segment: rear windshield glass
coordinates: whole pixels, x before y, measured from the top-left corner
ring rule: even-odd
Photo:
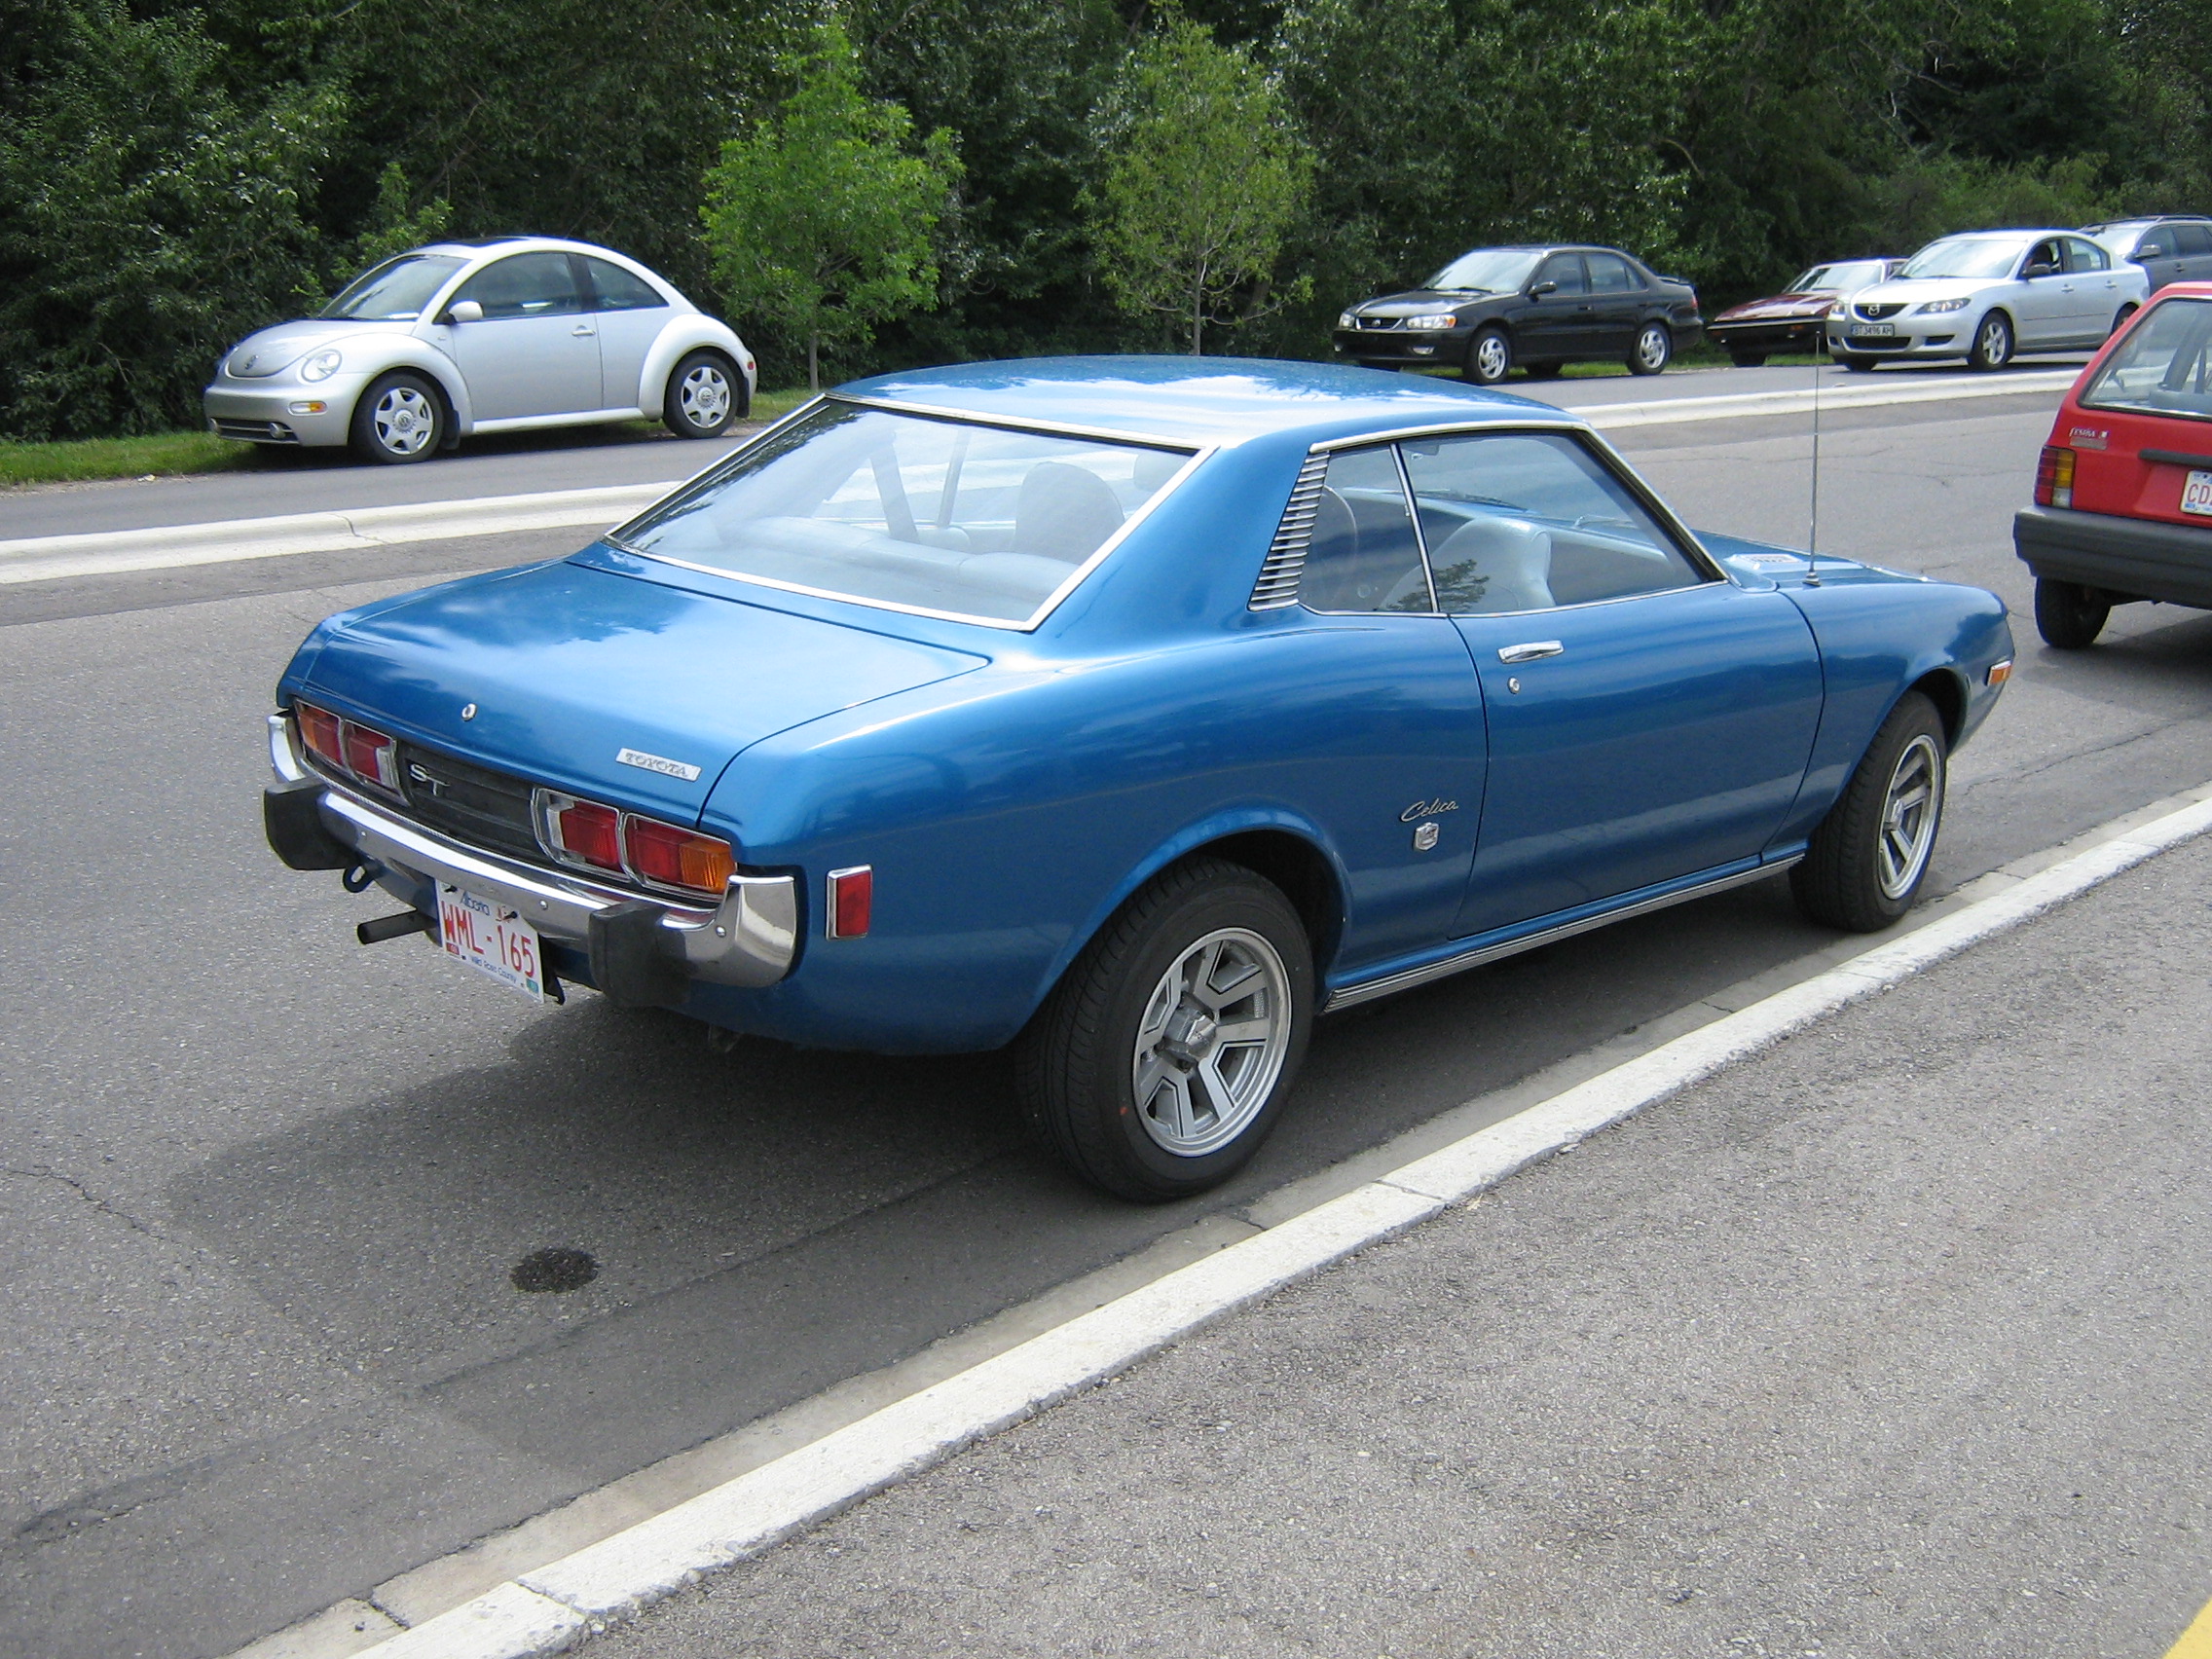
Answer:
[[[723,468],[617,532],[610,540],[631,551],[835,597],[999,623],[1027,623],[1190,460],[1188,452],[902,415],[832,401],[737,456]]]
[[[317,314],[324,318],[363,320],[414,320],[464,260],[450,255],[403,256],[377,266],[353,280]]]
[[[1426,284],[1430,290],[1501,292],[1517,290],[1527,281],[1541,254],[1541,250],[1512,249],[1478,249],[1463,255],[1433,276]]]
[[[1957,238],[1936,241],[1917,252],[1899,274],[1902,278],[1998,278],[2009,276],[2022,244],[2014,240]]]
[[[2173,298],[2154,307],[2110,355],[2079,401],[2085,408],[2132,410],[2212,419],[2212,301]]]

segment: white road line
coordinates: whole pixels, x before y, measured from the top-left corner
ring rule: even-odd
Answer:
[[[376,1659],[530,1659],[558,1652],[698,1578],[740,1562],[980,1440],[1119,1373],[1190,1334],[1504,1181],[1507,1177],[1865,997],[2010,929],[2145,861],[2212,830],[2212,799],[2200,799],[2081,850],[1980,900],[1657,1048],[1509,1118],[1138,1289],[710,1491],[366,1649]]]
[[[367,549],[397,544],[530,531],[609,528],[680,486],[669,482],[231,520],[179,526],[0,540],[0,584],[176,569],[300,554]],[[1814,394],[1806,389],[1567,406],[1565,411],[1607,429],[1808,413]],[[2064,391],[2076,376],[2072,370],[1966,381],[1915,382],[1882,381],[1825,388],[1819,397],[1823,409],[1836,410]]]

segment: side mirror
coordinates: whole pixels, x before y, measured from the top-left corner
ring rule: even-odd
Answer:
[[[1529,296],[1533,300],[1558,291],[1558,284],[1555,280],[1545,279],[1532,284],[1529,291]]]
[[[2022,274],[2024,279],[2034,279],[2050,276],[2057,274],[2058,269],[2054,264],[2040,261],[2028,263]]]
[[[2165,258],[2169,255],[2164,247],[2156,243],[2144,243],[2137,248],[2132,258],[2137,262]]]
[[[441,321],[453,324],[475,322],[481,321],[485,314],[481,304],[473,300],[461,300],[450,306]]]

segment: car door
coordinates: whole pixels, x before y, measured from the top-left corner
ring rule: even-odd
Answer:
[[[2017,276],[2003,303],[2013,313],[2017,347],[2025,350],[2044,350],[2069,342],[2079,329],[2077,298],[2068,283],[2060,239],[2048,238],[2030,245],[2016,268]]]
[[[2157,227],[2159,234],[2170,239],[2175,256],[2169,280],[2203,280],[2212,277],[2212,227],[2199,223],[2177,222]]]
[[[1592,250],[1583,255],[1590,287],[1590,320],[1586,350],[1599,356],[1624,356],[1630,351],[1642,322],[1648,296],[1641,277],[1620,254]]]
[[[669,301],[642,277],[609,261],[578,255],[571,257],[583,267],[593,305],[591,319],[598,332],[601,390],[599,407],[612,409],[639,408],[649,414],[658,413],[656,391],[640,387],[646,357],[673,315]]]
[[[2087,238],[2071,237],[2060,240],[2067,274],[2062,284],[2071,296],[2073,338],[2079,346],[2095,347],[2107,338],[2121,305],[2130,297],[2132,283],[2123,289],[2119,270],[2110,252]]]
[[[1515,327],[1517,355],[1522,362],[1562,360],[1589,353],[1590,309],[1588,282],[1580,253],[1554,253],[1538,268],[1529,291],[1530,298]]]
[[[2182,264],[2177,238],[2172,227],[2154,225],[2141,232],[2129,258],[2144,270],[2150,290],[2154,292],[2167,283],[2181,278]]]
[[[1612,899],[1636,890],[1758,858],[1797,796],[1821,712],[1824,682],[1817,648],[1804,617],[1781,591],[1751,591],[1722,578],[1605,459],[1575,434],[1554,431],[1489,432],[1401,442],[1439,602],[1466,643],[1484,690],[1489,760],[1476,852],[1454,933],[1462,938]]]
[[[477,423],[587,412],[601,408],[601,371],[597,332],[568,255],[561,252],[525,252],[502,258],[469,277],[455,294],[453,304],[473,300],[484,310],[481,319],[451,324],[446,349],[461,368]]]

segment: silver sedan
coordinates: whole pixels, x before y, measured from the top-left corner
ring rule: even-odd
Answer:
[[[558,239],[519,238],[435,243],[386,261],[360,276],[314,316],[263,329],[232,349],[203,393],[203,409],[216,434],[266,445],[350,446],[366,460],[394,463],[423,461],[470,434],[657,417],[682,437],[713,438],[750,410],[756,363],[738,336],[646,268],[611,250]]]
[[[2017,352],[2094,350],[2148,297],[2148,281],[2141,268],[2116,260],[2108,250],[2079,233],[2048,229],[1962,234],[1940,239],[1919,250],[1894,278],[1862,288],[1828,313],[1827,346],[1836,360],[1855,370],[1870,370],[1883,361],[1965,358],[1974,369],[2000,369]]]

